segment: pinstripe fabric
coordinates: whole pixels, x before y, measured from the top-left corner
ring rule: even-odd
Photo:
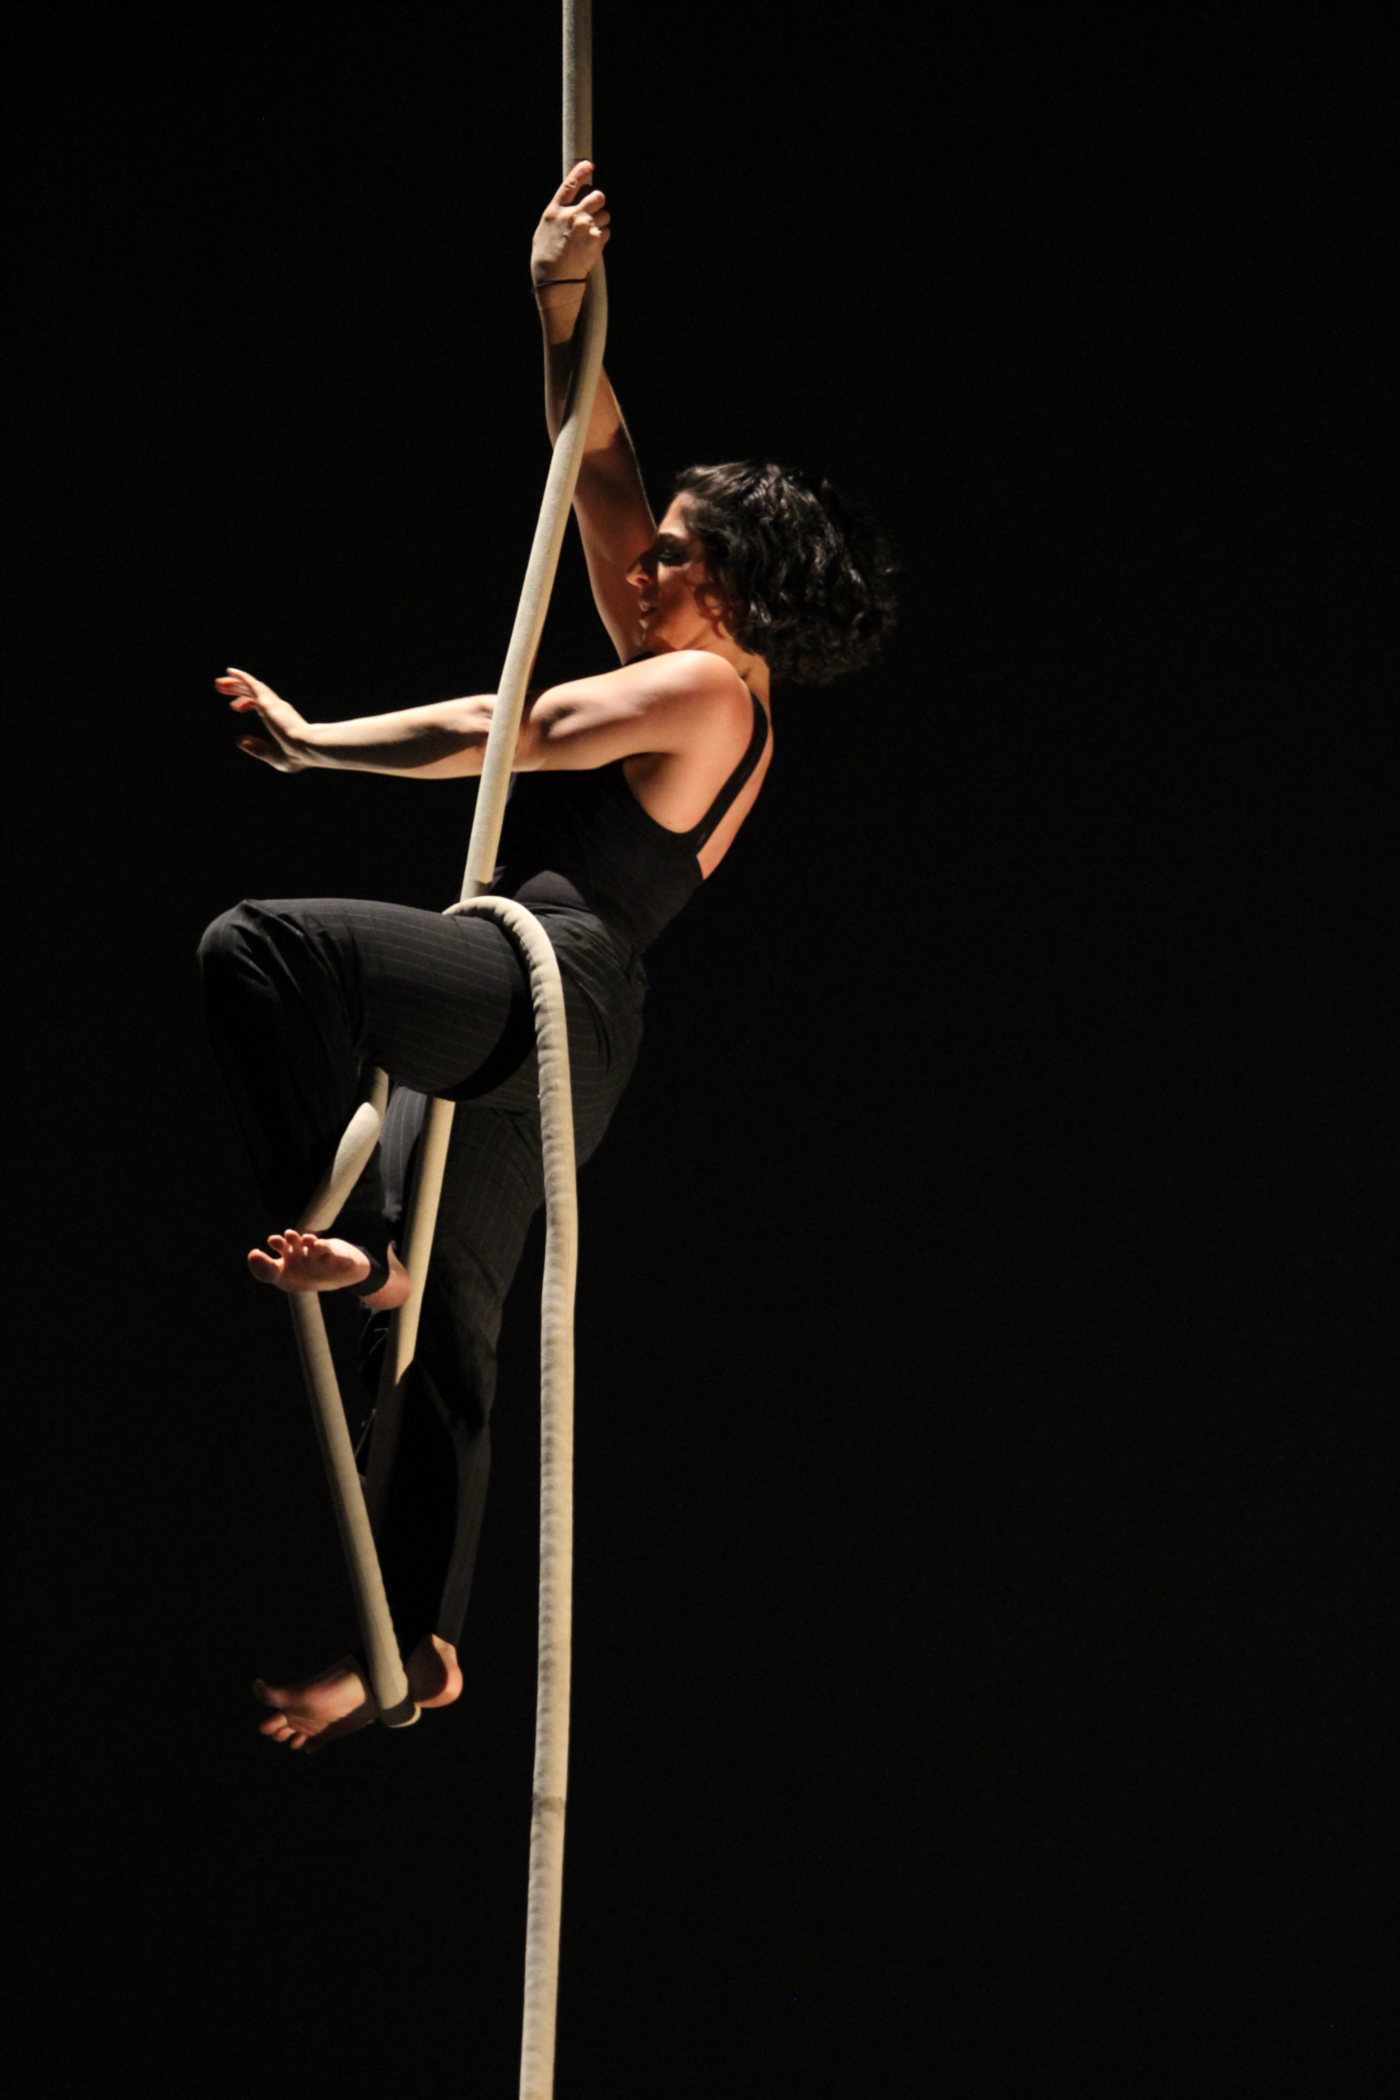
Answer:
[[[406,1652],[429,1629],[456,1644],[467,1603],[490,1461],[489,1430],[501,1316],[533,1213],[543,1196],[533,1025],[527,977],[507,935],[485,915],[443,916],[375,902],[306,900],[243,903],[211,925],[199,949],[210,1030],[262,1191],[277,1226],[300,1214],[359,1096],[361,1065],[381,1064],[395,1081],[380,1146],[339,1220],[338,1231],[378,1251],[397,1234],[427,1096],[442,1093],[459,1102],[381,1551],[396,1627]],[[544,906],[536,909],[559,958],[567,1005],[578,1162],[583,1164],[600,1141],[638,1053],[645,974],[639,959],[591,913]],[[364,1345],[372,1391],[384,1322],[370,1316]]]

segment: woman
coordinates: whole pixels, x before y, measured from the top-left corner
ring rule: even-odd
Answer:
[[[542,1187],[533,1027],[527,976],[506,934],[486,915],[447,917],[374,902],[245,902],[209,928],[200,951],[211,1031],[267,1203],[276,1218],[300,1215],[359,1096],[361,1067],[380,1064],[395,1082],[380,1147],[329,1237],[277,1231],[247,1258],[255,1279],[286,1291],[350,1289],[370,1309],[372,1346],[410,1284],[393,1246],[426,1098],[445,1094],[459,1105],[380,1555],[412,1693],[421,1708],[450,1705],[462,1688],[455,1649],[468,1598],[489,1465],[489,1422],[501,1312]],[[830,489],[764,463],[689,469],[657,527],[607,375],[600,381],[574,501],[595,599],[622,668],[549,688],[528,703],[514,761],[523,790],[512,798],[494,890],[527,903],[555,946],[565,984],[579,1164],[597,1147],[636,1058],[646,980],[640,954],[723,859],[761,791],[772,757],[770,674],[816,684],[871,657],[893,617],[889,560],[874,533],[847,515]],[[489,694],[340,723],[312,724],[257,679],[233,670],[216,682],[236,712],[255,718],[239,748],[284,773],[321,765],[442,779],[479,774],[495,701]],[[558,437],[585,280],[610,236],[605,199],[580,161],[546,210],[534,237],[531,268],[544,331],[548,425]],[[314,1747],[375,1717],[360,1664],[350,1655],[313,1679],[255,1689],[270,1711],[262,1732],[295,1748]]]

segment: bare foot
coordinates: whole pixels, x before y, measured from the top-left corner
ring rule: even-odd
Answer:
[[[348,1656],[311,1678],[273,1687],[258,1678],[253,1686],[255,1696],[274,1711],[259,1726],[261,1733],[296,1750],[317,1746],[370,1724],[377,1717],[378,1707],[353,1658]]]
[[[407,1659],[405,1667],[411,1694],[419,1708],[439,1708],[452,1704],[460,1695],[463,1682],[455,1648],[435,1635],[426,1635]]]
[[[296,1750],[318,1750],[333,1740],[369,1725],[378,1715],[378,1706],[353,1657],[347,1656],[314,1677],[275,1687],[259,1679],[254,1682],[254,1695],[273,1712],[259,1726],[261,1733]],[[452,1704],[462,1692],[462,1677],[454,1647],[430,1634],[417,1645],[405,1665],[411,1695],[417,1707],[437,1709]]]
[[[361,1248],[345,1240],[289,1230],[269,1236],[270,1255],[255,1247],[248,1255],[248,1267],[255,1280],[292,1293],[331,1291],[362,1283],[370,1274],[369,1258]],[[374,1309],[393,1309],[407,1298],[412,1287],[408,1273],[391,1248],[388,1253],[389,1277],[379,1290],[364,1297],[363,1303]]]

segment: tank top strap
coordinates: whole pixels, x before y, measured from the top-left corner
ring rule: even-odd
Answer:
[[[767,716],[757,696],[750,692],[754,715],[753,731],[746,752],[720,790],[699,824],[684,836],[687,849],[698,854],[721,822],[751,777],[759,762],[767,742],[769,725]]]

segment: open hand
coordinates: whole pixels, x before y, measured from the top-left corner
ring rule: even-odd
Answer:
[[[534,235],[531,260],[532,279],[537,286],[555,281],[585,277],[597,263],[610,236],[610,217],[603,192],[589,187],[594,164],[586,160],[577,162],[546,208]]]
[[[263,733],[240,736],[238,748],[285,773],[295,773],[315,763],[309,736],[310,725],[272,689],[250,675],[231,667],[227,673],[215,681],[216,689],[228,697],[233,711],[256,716]]]

